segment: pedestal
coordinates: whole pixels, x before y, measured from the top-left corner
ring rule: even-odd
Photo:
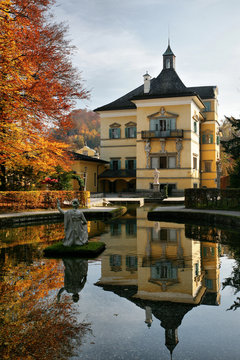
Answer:
[[[159,194],[160,190],[160,184],[153,184],[153,191],[154,193],[158,192]]]

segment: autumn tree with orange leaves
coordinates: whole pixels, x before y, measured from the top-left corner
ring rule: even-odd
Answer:
[[[50,128],[68,129],[71,124],[68,119],[68,114],[72,110],[75,99],[87,99],[90,93],[83,88],[80,76],[72,66],[71,59],[73,48],[65,38],[67,28],[62,24],[53,23],[49,11],[55,0],[2,0],[0,4],[0,189],[5,191],[9,178],[14,172],[21,171],[30,167],[34,174],[53,171],[56,165],[60,165],[65,170],[69,170],[69,163],[66,158],[66,150],[67,145],[53,138]]]

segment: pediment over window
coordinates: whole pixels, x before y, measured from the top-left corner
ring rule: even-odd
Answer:
[[[118,123],[114,123],[109,126],[111,128],[118,128],[122,126]]]
[[[128,127],[136,127],[136,123],[131,121],[131,122],[126,123],[125,126]]]
[[[179,116],[180,115],[171,112],[165,111],[165,108],[163,107],[161,107],[159,111],[148,116],[149,119],[164,118],[175,118]]]

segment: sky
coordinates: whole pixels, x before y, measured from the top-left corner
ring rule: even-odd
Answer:
[[[92,110],[119,98],[143,83],[143,75],[147,71],[152,77],[156,77],[162,70],[162,55],[166,50],[169,36],[172,50],[176,56],[176,70],[183,83],[187,86],[217,86],[219,93],[219,120],[224,119],[224,115],[240,118],[240,27],[239,23],[240,5],[240,0],[66,0],[56,0],[56,5],[51,9],[57,22],[63,21],[69,26],[68,37],[76,48],[72,59],[74,67],[81,71],[84,87],[91,91],[90,101],[80,101],[76,104],[76,108],[85,108]]]

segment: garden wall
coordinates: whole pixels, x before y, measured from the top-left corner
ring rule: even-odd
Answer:
[[[205,189],[199,188],[201,189],[185,189],[185,208],[202,209],[217,209],[236,210],[240,210],[240,188],[233,189],[233,188],[229,189],[203,188]]]
[[[80,207],[86,207],[89,205],[90,195],[90,191],[41,191],[14,191],[0,192],[0,210],[14,210],[37,209],[57,209],[56,199],[59,199],[61,203],[61,206],[67,205],[72,199],[77,198],[80,203]]]

